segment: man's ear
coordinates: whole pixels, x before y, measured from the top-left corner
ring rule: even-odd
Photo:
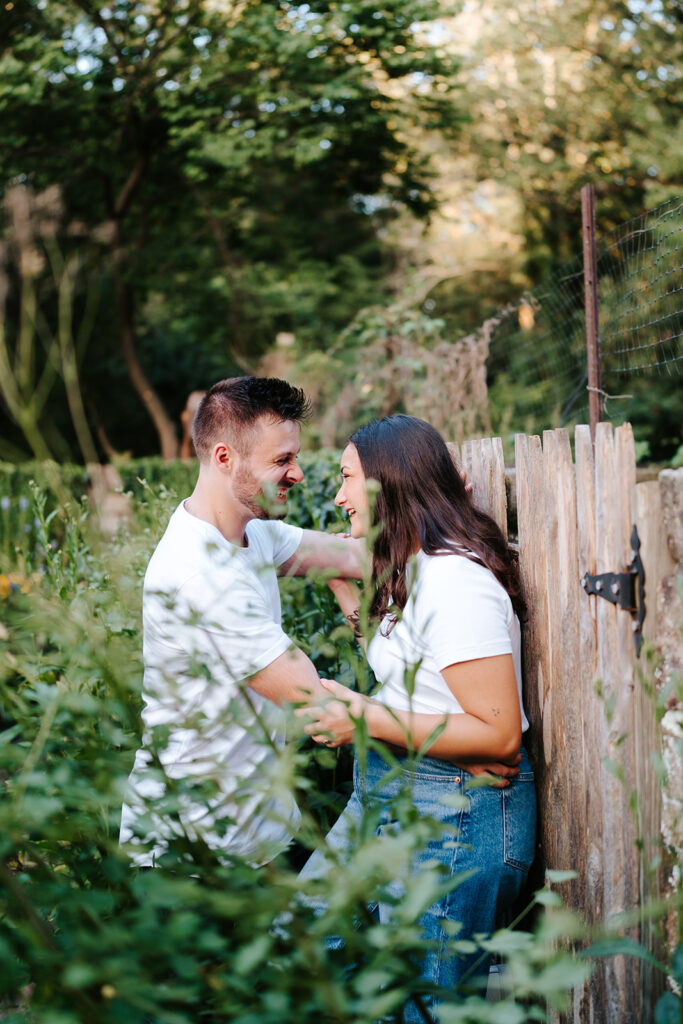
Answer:
[[[222,472],[228,471],[234,467],[236,456],[236,452],[231,446],[224,442],[219,442],[214,445],[211,458],[213,465]]]

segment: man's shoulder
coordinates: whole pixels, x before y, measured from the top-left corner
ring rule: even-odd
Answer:
[[[272,542],[278,542],[283,538],[298,536],[303,532],[301,528],[283,520],[271,519],[255,519],[250,520],[247,525],[246,532],[250,539],[255,538]]]
[[[253,519],[247,525],[246,532],[250,547],[258,552],[265,562],[271,562],[276,565],[280,564],[292,555],[299,545],[303,534],[302,528],[279,520],[267,520]]]
[[[149,561],[145,576],[145,590],[156,589],[178,589],[190,578],[202,572],[211,557],[210,544],[201,532],[194,529],[190,517],[182,509],[182,504],[173,514]]]

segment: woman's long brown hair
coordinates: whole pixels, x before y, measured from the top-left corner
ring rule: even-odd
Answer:
[[[401,414],[373,421],[358,429],[349,440],[357,449],[365,478],[377,481],[379,488],[374,507],[373,523],[377,531],[373,546],[372,579],[375,591],[371,605],[371,614],[381,620],[393,607],[402,610],[409,598],[405,570],[409,558],[420,547],[428,556],[452,551],[481,564],[491,571],[507,592],[517,615],[522,619],[525,609],[517,562],[499,527],[491,517],[473,504],[443,439],[433,427],[417,418]]]

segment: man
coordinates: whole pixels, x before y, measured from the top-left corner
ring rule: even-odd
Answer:
[[[299,424],[309,412],[304,393],[281,380],[245,377],[220,381],[207,392],[196,413],[192,435],[199,462],[199,476],[192,496],[178,506],[147,568],[143,594],[145,737],[130,780],[133,795],[123,809],[121,839],[133,844],[135,862],[147,866],[154,864],[172,836],[203,840],[214,849],[262,863],[286,847],[299,816],[291,794],[272,775],[284,738],[284,704],[326,697],[313,664],[283,633],[276,570],[306,573],[310,568],[332,566],[342,576],[361,576],[361,543],[295,527],[267,518],[266,504],[275,515],[283,515],[289,488],[304,478],[298,464]],[[154,804],[168,788],[168,780],[175,780],[178,815],[155,814]]]
[[[263,864],[287,846],[299,819],[289,784],[279,776],[278,753],[284,746],[285,704],[329,699],[309,658],[282,631],[277,571],[303,575],[313,568],[332,568],[338,576],[358,578],[363,575],[364,542],[302,529],[281,522],[289,488],[304,478],[297,461],[300,423],[307,417],[308,404],[303,392],[278,379],[243,377],[219,381],[202,398],[193,425],[193,439],[199,462],[199,476],[192,496],[178,506],[147,568],[143,594],[145,736],[130,779],[131,795],[122,812],[121,840],[131,845],[133,859],[142,866],[154,865],[171,840],[202,840],[218,852]],[[172,799],[155,806],[173,788]]]

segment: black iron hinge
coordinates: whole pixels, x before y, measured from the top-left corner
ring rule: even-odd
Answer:
[[[581,580],[581,585],[587,594],[599,596],[630,612],[632,619],[632,630],[636,656],[639,657],[642,644],[642,627],[646,612],[645,597],[645,572],[639,552],[640,542],[635,524],[631,536],[630,565],[621,573],[605,573],[592,576],[587,572]]]

